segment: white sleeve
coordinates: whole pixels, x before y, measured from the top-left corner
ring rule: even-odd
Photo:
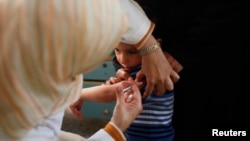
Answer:
[[[128,28],[125,34],[123,35],[122,40],[123,43],[131,44],[135,45],[137,44],[150,33],[151,35],[152,30],[153,30],[151,21],[149,19],[146,15],[145,13],[139,5],[133,0],[120,0],[121,4],[121,6],[127,17],[128,23]],[[140,46],[139,44],[138,46]]]
[[[105,129],[101,129],[88,139],[90,141],[126,141],[126,139],[124,135],[121,131],[115,124],[110,121],[104,128]]]
[[[103,129],[101,129],[93,135],[86,140],[90,141],[116,141]]]

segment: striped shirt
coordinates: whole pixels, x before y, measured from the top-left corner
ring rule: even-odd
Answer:
[[[174,100],[174,91],[166,93],[162,96],[157,96],[153,93],[148,97],[142,100],[143,104],[143,110],[142,111],[129,127],[126,132],[128,141],[148,141],[146,140],[153,141],[171,141],[173,140],[174,132],[172,125],[173,108]],[[137,66],[131,70],[130,74],[135,78],[136,74],[141,68],[141,66]],[[142,88],[141,93],[145,92]]]
[[[143,108],[142,112],[137,117],[128,128],[126,132],[127,137],[127,141],[173,141],[174,134],[174,130],[172,126],[173,107],[174,103],[174,93],[173,91],[165,93],[163,96],[157,96],[153,93],[148,97],[142,100]],[[136,74],[140,69],[141,71],[141,65],[139,65],[135,67],[130,69],[130,74],[135,80]],[[116,57],[114,57],[113,60],[113,64],[116,70],[116,72],[119,68],[123,68],[122,67],[118,62]],[[141,93],[143,94],[145,88],[143,88],[142,90],[141,88]]]

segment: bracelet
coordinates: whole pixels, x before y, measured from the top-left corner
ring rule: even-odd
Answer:
[[[152,45],[146,48],[139,50],[140,55],[143,56],[144,56],[150,53],[156,51],[159,47],[160,49],[159,44],[157,41],[156,43],[155,43]]]

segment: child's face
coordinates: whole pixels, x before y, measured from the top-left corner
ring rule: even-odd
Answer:
[[[129,70],[132,67],[134,67],[141,64],[142,59],[139,53],[136,48],[130,45],[122,43],[118,43],[120,44],[115,48],[115,54],[119,63],[123,66],[125,70]]]

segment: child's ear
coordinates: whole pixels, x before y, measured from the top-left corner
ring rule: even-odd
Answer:
[[[158,38],[157,41],[161,46],[162,43],[162,39],[160,38]]]

